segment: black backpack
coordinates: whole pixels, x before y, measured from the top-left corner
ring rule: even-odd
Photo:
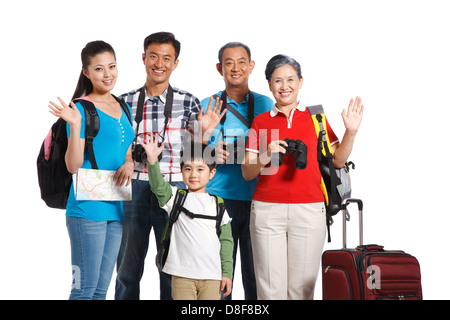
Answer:
[[[42,144],[37,159],[37,165],[38,181],[42,198],[48,206],[52,208],[65,209],[66,207],[69,193],[72,182],[72,175],[67,169],[65,162],[65,155],[68,143],[66,127],[66,120],[59,118],[52,126],[46,138]],[[83,105],[85,113],[85,150],[88,150],[91,163],[93,169],[98,169],[93,148],[93,141],[100,128],[100,119],[93,103],[83,99],[77,99],[73,102],[79,102]],[[130,112],[127,105],[123,100],[113,96],[118,101],[129,120],[132,123]]]

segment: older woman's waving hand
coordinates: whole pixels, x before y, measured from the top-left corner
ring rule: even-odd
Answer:
[[[364,107],[361,102],[361,98],[357,96],[355,100],[351,99],[348,106],[347,110],[344,109],[341,114],[343,119],[346,130],[342,139],[341,143],[334,146],[333,149],[333,160],[335,167],[340,168],[344,166],[352,150],[355,138],[360,126],[362,120]]]

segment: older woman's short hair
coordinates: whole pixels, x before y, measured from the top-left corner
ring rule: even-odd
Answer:
[[[270,59],[266,66],[265,73],[266,78],[269,82],[270,81],[273,73],[277,68],[288,64],[292,66],[296,71],[300,79],[302,78],[301,69],[301,67],[299,63],[294,59],[286,55],[285,55],[280,54],[275,56]]]

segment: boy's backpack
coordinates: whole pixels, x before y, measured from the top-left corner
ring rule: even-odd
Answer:
[[[65,155],[68,143],[66,127],[66,120],[59,118],[52,126],[47,136],[41,146],[37,159],[37,166],[38,180],[42,199],[51,208],[65,209],[72,181],[72,175],[67,169],[65,162]],[[91,163],[93,169],[98,169],[93,148],[93,141],[100,128],[100,119],[93,103],[87,100],[81,99],[76,99],[72,102],[79,102],[83,105],[85,113],[85,150],[88,150]],[[130,111],[124,101],[114,96],[121,106],[131,123],[132,123]]]
[[[307,107],[311,115],[318,138],[318,156],[319,168],[322,176],[321,183],[321,187],[325,198],[326,210],[326,220],[328,231],[328,242],[331,242],[330,227],[333,222],[332,216],[336,215],[341,210],[341,206],[344,200],[351,197],[351,183],[349,171],[350,167],[355,168],[355,165],[351,162],[347,162],[343,168],[335,168],[333,161],[332,147],[330,143],[326,126],[326,120],[323,108],[321,105]]]
[[[183,207],[186,198],[189,190],[183,189],[178,189],[176,193],[173,206],[169,216],[169,220],[166,226],[163,234],[161,240],[161,246],[157,253],[156,258],[156,266],[161,273],[165,263],[168,255],[170,244],[171,237],[171,233],[173,225],[177,220],[181,212],[183,212],[192,219],[197,218],[205,219],[216,220],[216,233],[218,237],[220,237],[221,231],[220,225],[225,211],[225,207],[223,199],[221,197],[215,196],[216,200],[217,214],[215,217],[206,215],[195,214]]]

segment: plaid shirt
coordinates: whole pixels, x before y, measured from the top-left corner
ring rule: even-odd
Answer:
[[[197,115],[201,107],[200,102],[196,97],[189,93],[180,89],[173,87],[173,101],[172,114],[168,122],[165,135],[164,148],[160,164],[161,174],[172,174],[181,172],[180,165],[180,155],[183,141],[187,135],[190,137],[194,132],[194,127],[197,120]],[[167,90],[162,95],[154,97],[146,95],[144,102],[143,115],[142,120],[139,125],[138,135],[145,133],[159,133],[162,137],[164,129],[164,120],[165,122],[164,112]],[[133,119],[135,118],[140,88],[120,96],[131,106]],[[146,165],[140,162],[135,162],[135,172],[143,172],[147,173],[147,169]],[[133,129],[136,131],[137,124],[133,120]]]

